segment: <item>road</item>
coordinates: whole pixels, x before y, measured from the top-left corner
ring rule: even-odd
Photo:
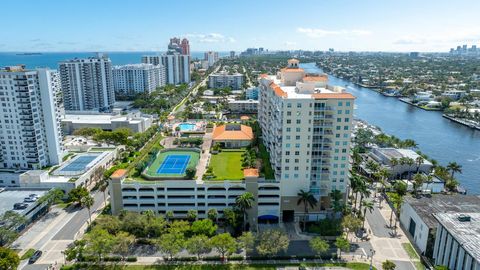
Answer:
[[[87,209],[74,208],[62,209],[54,206],[51,211],[34,224],[13,243],[12,247],[24,251],[30,248],[43,251],[43,254],[35,264],[29,265],[27,260],[22,261],[18,269],[32,270],[39,269],[45,269],[50,265],[57,263],[63,263],[64,257],[62,252],[79,236],[81,236],[86,227],[89,217]],[[92,193],[95,201],[91,209],[93,220],[99,213],[103,206],[103,192]]]
[[[192,94],[196,95],[197,92],[199,87],[206,85],[209,73],[208,75],[207,73],[203,80],[193,88],[192,89],[188,94],[178,105],[173,108],[169,115],[174,115],[182,111],[184,107],[185,102]],[[215,70],[210,73],[216,73],[221,67],[221,65],[218,65],[215,69]]]

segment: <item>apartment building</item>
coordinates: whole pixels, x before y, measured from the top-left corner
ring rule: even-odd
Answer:
[[[215,64],[219,59],[219,57],[218,52],[210,51],[204,53],[204,60],[207,64],[207,68],[214,66]]]
[[[244,75],[239,73],[231,74],[228,73],[224,71],[212,74],[209,75],[209,88],[222,88],[229,87],[233,90],[237,90],[242,89],[242,87],[244,80]]]
[[[58,164],[62,159],[64,152],[62,141],[63,137],[60,123],[62,110],[60,80],[58,72],[54,70],[44,69],[27,70],[24,66],[11,66],[0,69],[0,101],[1,105],[0,116],[0,142],[1,146],[0,157],[0,168],[9,169],[39,169],[46,166]]]
[[[280,182],[281,208],[283,221],[291,221],[305,210],[297,205],[297,195],[300,190],[311,191],[319,201],[317,208],[310,210],[310,214],[321,213],[331,208],[329,193],[337,189],[346,195],[349,179],[349,156],[354,104],[354,96],[347,92],[341,87],[327,85],[328,79],[327,75],[308,74],[300,67],[298,60],[290,59],[287,66],[275,75],[261,75],[259,81],[259,98],[258,117],[262,132],[263,141],[270,154],[270,160],[275,173],[275,179]]]
[[[165,68],[161,65],[145,64],[129,64],[131,65],[117,66],[113,68],[114,87],[116,95],[129,96],[133,96],[139,93],[150,93],[158,87],[166,86]]]
[[[191,79],[190,78],[191,74],[190,73],[190,55],[184,55],[176,53],[166,54],[161,56],[161,64],[165,67],[166,77],[166,83],[175,85],[183,83],[190,83]]]
[[[110,111],[115,101],[113,80],[111,60],[104,54],[99,53],[96,57],[92,57],[84,59],[75,59],[59,62],[59,68],[64,99],[64,105],[66,110],[75,111]]]
[[[157,65],[161,65],[162,63],[161,56],[155,55],[145,55],[141,57],[141,62],[145,64],[151,64],[156,66]]]
[[[256,100],[229,100],[228,103],[228,107],[231,112],[236,113],[257,113],[258,109],[258,101]]]

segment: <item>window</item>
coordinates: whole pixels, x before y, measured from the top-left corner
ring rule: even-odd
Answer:
[[[345,118],[345,120],[344,118],[345,122],[349,123],[347,122],[349,122],[349,118]]]
[[[343,102],[341,101],[339,101],[338,104],[338,106],[343,106]]]
[[[287,108],[291,108],[292,106],[292,104],[291,103],[287,103]]]
[[[341,122],[341,118],[337,118],[337,122]]]
[[[350,110],[345,110],[345,114],[350,114]]]
[[[350,106],[351,103],[348,101],[346,102],[346,106]]]
[[[302,106],[302,104],[301,103],[297,103],[297,108],[301,108]]]
[[[289,119],[287,119],[286,122],[287,124],[291,124],[291,120]]]
[[[296,137],[296,140],[300,140],[301,136],[300,135],[296,135],[295,139]]]
[[[291,111],[287,111],[287,116],[291,116]]]
[[[288,126],[286,129],[287,132],[290,132],[291,130],[290,126],[289,128]]]
[[[290,148],[290,143],[287,143],[286,146],[286,148]]]
[[[296,122],[296,124],[301,124],[301,120],[299,119],[297,119]]]
[[[296,130],[296,132],[300,132],[301,130],[301,129],[297,127]]]

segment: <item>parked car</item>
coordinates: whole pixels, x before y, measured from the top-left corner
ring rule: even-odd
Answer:
[[[29,203],[34,202],[38,199],[35,197],[26,197],[25,199],[24,197],[24,202]]]
[[[25,209],[29,206],[28,205],[27,203],[15,203],[14,206],[14,210],[20,210]]]
[[[34,253],[29,259],[28,263],[31,264],[35,263],[41,256],[42,255],[42,251],[38,250],[34,252]]]

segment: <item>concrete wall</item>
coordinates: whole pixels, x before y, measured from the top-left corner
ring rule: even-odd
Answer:
[[[403,203],[401,209],[400,218],[400,222],[405,229],[406,233],[410,235],[418,249],[423,253],[427,252],[426,251],[429,234],[429,228],[425,223],[415,211],[408,203]],[[416,223],[415,230],[415,235],[411,235],[409,231],[410,223],[412,219]]]

